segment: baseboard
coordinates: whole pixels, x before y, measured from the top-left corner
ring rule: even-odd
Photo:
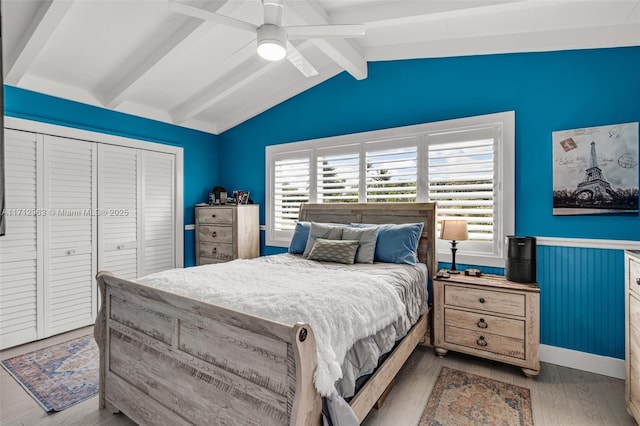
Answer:
[[[540,345],[539,351],[540,361],[567,367],[594,373],[616,378],[625,379],[625,360],[592,354],[548,345]]]

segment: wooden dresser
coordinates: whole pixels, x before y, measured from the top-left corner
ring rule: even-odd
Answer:
[[[490,275],[479,277],[452,274],[449,278],[434,278],[434,347],[439,356],[444,356],[450,350],[466,353],[519,366],[527,377],[537,376],[540,370],[539,357],[539,287],[535,284],[524,284],[508,281],[503,277]]]
[[[196,225],[196,265],[224,262],[239,258],[254,258],[259,256],[260,247],[259,228],[259,205],[254,205],[224,206],[197,206],[195,211]]]
[[[625,275],[626,279],[625,304],[625,326],[626,354],[625,358],[626,370],[625,395],[628,413],[635,419],[636,423],[640,424],[640,251],[627,251],[625,254]]]

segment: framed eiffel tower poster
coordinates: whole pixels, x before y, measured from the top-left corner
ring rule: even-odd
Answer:
[[[552,132],[553,148],[553,215],[574,215],[617,214],[638,215],[639,189],[639,127],[638,122]]]

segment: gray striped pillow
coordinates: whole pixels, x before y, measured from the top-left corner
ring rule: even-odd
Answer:
[[[308,259],[313,260],[347,264],[354,264],[355,260],[355,256],[359,246],[359,242],[355,240],[332,240],[317,238],[309,254]]]

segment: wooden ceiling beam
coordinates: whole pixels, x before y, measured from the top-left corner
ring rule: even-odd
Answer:
[[[368,29],[424,22],[449,17],[464,16],[492,11],[526,7],[530,7],[530,2],[526,0],[469,0],[447,1],[429,1],[401,0],[391,2],[377,3],[357,8],[347,8],[331,13],[330,18],[335,24],[350,24],[365,23]]]
[[[367,63],[361,52],[360,46],[352,40],[346,39],[323,39],[322,38],[309,40],[326,54],[331,59],[339,65],[356,79],[361,80],[367,78]],[[287,1],[285,4],[285,16],[293,17],[297,20],[296,25],[325,25],[330,24],[326,11],[324,10],[316,3],[304,1]]]
[[[72,6],[74,2],[70,0],[49,0],[42,3],[20,37],[7,56],[5,83],[17,86],[25,75],[28,69],[35,60],[42,49],[56,29],[66,14]],[[5,20],[10,18],[5,16]]]
[[[199,40],[204,34],[208,33],[215,24],[210,22],[192,18],[187,18],[183,15],[172,13],[171,22],[179,26],[177,30],[167,36],[162,36],[167,32],[165,28],[175,26],[170,24],[163,25],[156,36],[149,39],[153,41],[153,46],[142,46],[130,57],[119,65],[99,86],[97,97],[101,99],[102,104],[108,108],[115,109],[125,100],[130,89],[158,63],[176,49],[185,48]],[[209,10],[229,15],[243,3],[239,1],[227,1],[222,3],[214,2],[215,9]],[[139,52],[146,52],[144,55]]]
[[[211,77],[211,83],[199,92],[170,111],[173,123],[181,124],[217,103],[234,91],[248,84],[260,76],[266,73],[279,64],[279,62],[266,63],[256,54],[256,44],[253,39],[217,67],[216,71]]]

